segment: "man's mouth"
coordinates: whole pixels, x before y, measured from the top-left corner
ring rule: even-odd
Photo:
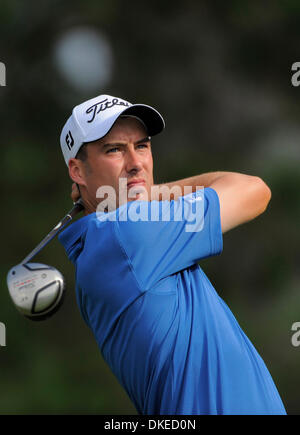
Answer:
[[[133,180],[128,183],[127,184],[127,188],[130,189],[131,187],[140,186],[145,186],[145,180],[143,179],[135,179],[137,180]]]

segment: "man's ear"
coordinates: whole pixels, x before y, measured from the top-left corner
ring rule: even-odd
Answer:
[[[80,159],[72,158],[69,161],[68,165],[69,169],[69,175],[72,180],[76,183],[80,185],[86,186],[85,175],[85,169],[84,164]]]

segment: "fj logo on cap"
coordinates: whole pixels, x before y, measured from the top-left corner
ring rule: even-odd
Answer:
[[[71,132],[70,130],[66,136],[66,143],[68,147],[69,150],[71,150],[71,148],[72,148],[74,144],[74,140],[72,136]]]
[[[108,100],[108,98],[105,99],[93,105],[86,110],[87,115],[88,114],[92,113],[92,118],[87,121],[88,123],[92,122],[95,118],[96,114],[107,109],[111,108],[116,105],[125,106],[131,106],[131,104],[124,100],[121,100],[117,98],[113,98],[112,100]]]

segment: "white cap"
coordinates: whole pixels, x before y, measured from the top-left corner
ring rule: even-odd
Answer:
[[[145,125],[148,136],[153,136],[161,132],[165,128],[165,123],[163,118],[158,111],[150,106],[142,104],[132,104],[127,101],[120,98],[107,95],[101,95],[80,104],[73,108],[72,114],[67,121],[62,130],[60,138],[60,142],[65,161],[67,165],[71,158],[75,158],[81,146],[85,143],[97,140],[105,136],[110,130],[118,117],[128,115],[137,117]]]

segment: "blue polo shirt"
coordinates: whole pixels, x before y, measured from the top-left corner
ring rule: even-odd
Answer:
[[[83,318],[92,331],[104,358],[134,404],[139,414],[189,415],[212,414],[286,414],[285,410],[275,385],[262,359],[241,328],[229,308],[217,293],[198,263],[204,258],[220,254],[223,247],[218,196],[212,188],[206,188],[173,201],[151,202],[136,201],[125,204],[113,212],[87,215],[70,225],[59,237],[76,269],[76,293],[78,305]]]

